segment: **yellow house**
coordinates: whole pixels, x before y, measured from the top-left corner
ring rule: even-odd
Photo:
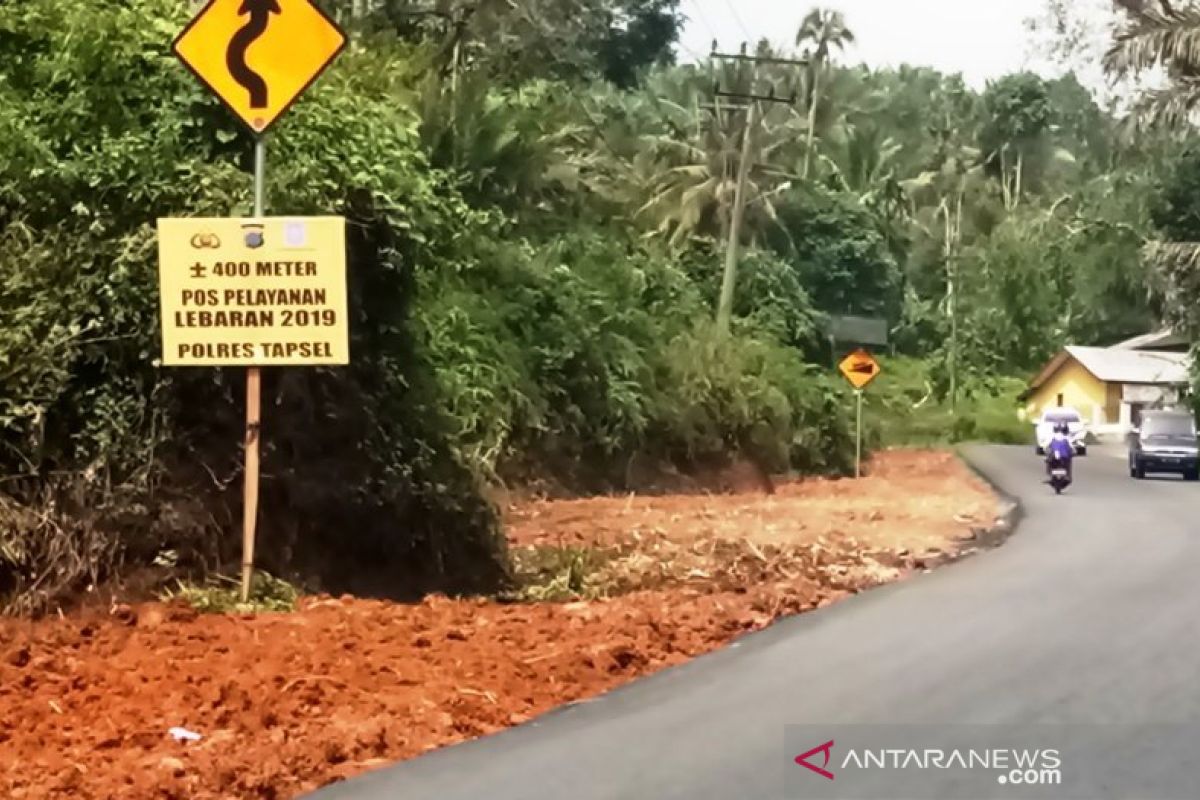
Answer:
[[[1100,433],[1126,431],[1138,422],[1143,409],[1174,405],[1185,396],[1189,382],[1189,356],[1185,353],[1140,350],[1120,347],[1106,348],[1072,346],[1064,349],[1040,371],[1022,397],[1026,419],[1038,419],[1047,408],[1073,407],[1093,429]]]

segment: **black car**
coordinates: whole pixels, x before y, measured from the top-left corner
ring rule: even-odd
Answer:
[[[1200,449],[1195,420],[1192,414],[1181,411],[1150,411],[1143,414],[1140,426],[1134,430],[1130,437],[1129,456],[1130,476],[1141,480],[1149,473],[1179,473],[1188,481],[1200,481]]]

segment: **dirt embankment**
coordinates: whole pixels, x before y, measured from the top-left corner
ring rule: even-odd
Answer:
[[[529,591],[595,599],[515,604],[435,598],[410,606],[345,599],[310,599],[294,615],[198,616],[187,608],[153,605],[33,622],[0,621],[0,798],[287,798],[376,766],[511,726],[565,702],[578,700],[707,651],[784,615],[810,610],[934,562],[992,523],[999,507],[991,493],[951,456],[938,453],[891,453],[877,459],[872,476],[858,482],[813,481],[781,485],[774,494],[605,499],[522,503],[508,510],[514,550],[541,582]],[[177,742],[167,732],[176,725],[203,735],[199,742]]]

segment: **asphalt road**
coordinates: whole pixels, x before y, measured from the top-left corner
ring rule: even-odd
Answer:
[[[1093,724],[1122,739],[1120,724],[1200,723],[1200,621],[1200,533],[1195,522],[1200,486],[1170,478],[1135,483],[1120,456],[1098,450],[1077,462],[1076,486],[1058,498],[1042,482],[1041,462],[1029,448],[980,448],[969,453],[974,464],[1008,494],[1020,499],[1025,514],[1018,532],[1002,547],[900,584],[870,591],[826,609],[787,620],[719,652],[501,734],[439,752],[318,791],[313,800],[533,800],[556,798],[575,800],[711,800],[831,796],[833,783],[799,781],[785,744],[786,726],[908,724],[1036,725]],[[1180,795],[1172,782],[1200,772],[1200,741],[1193,739],[1160,756],[1152,769],[1141,755],[1122,768],[1147,771],[1138,795],[1096,783],[1051,797],[1197,797],[1200,785]],[[933,782],[922,798],[982,797]],[[1085,766],[1103,772],[1106,755]]]

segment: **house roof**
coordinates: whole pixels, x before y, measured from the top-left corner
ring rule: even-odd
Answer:
[[[1174,333],[1170,328],[1157,332],[1146,334],[1115,344],[1112,349],[1135,350],[1183,346],[1189,343],[1186,337]]]
[[[1036,390],[1053,376],[1068,359],[1073,359],[1096,378],[1107,383],[1178,385],[1189,383],[1190,357],[1186,354],[1128,349],[1068,346],[1046,365],[1030,384],[1029,392]]]

